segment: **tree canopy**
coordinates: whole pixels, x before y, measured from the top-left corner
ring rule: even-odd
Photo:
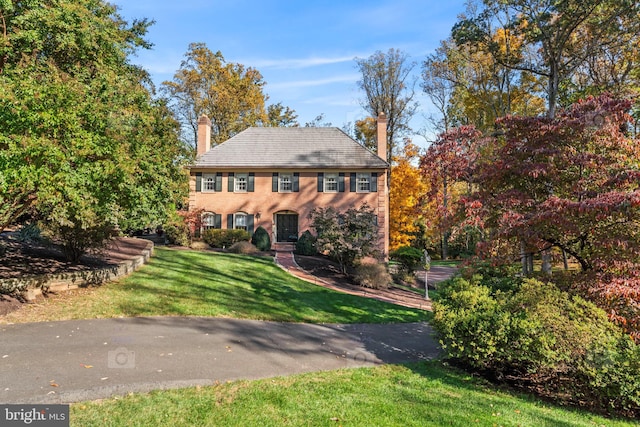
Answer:
[[[149,88],[147,73],[129,63],[128,54],[151,45],[143,38],[151,22],[144,20],[128,23],[120,17],[114,7],[102,1],[88,0],[3,2],[0,9],[3,25],[3,41],[0,52],[0,216],[2,229],[25,218],[39,221],[55,238],[62,239],[69,258],[76,260],[87,249],[101,243],[115,229],[142,228],[162,221],[171,207],[181,202],[186,190],[186,178],[179,165],[184,152],[178,137],[177,124],[162,100],[154,100]]]
[[[214,145],[222,142],[251,126],[297,126],[295,111],[279,103],[267,106],[268,96],[262,91],[266,83],[258,70],[238,63],[227,62],[220,50],[214,53],[203,43],[191,43],[180,66],[172,80],[163,82],[164,91],[170,100],[173,111],[182,124],[186,141],[192,141],[195,148],[197,140],[197,120],[203,113],[211,119],[211,141]]]
[[[362,77],[358,84],[365,94],[365,99],[362,103],[365,110],[376,119],[380,113],[385,113],[387,120],[387,160],[390,164],[396,147],[400,142],[402,137],[411,129],[409,123],[415,112],[418,104],[414,101],[416,80],[411,73],[416,64],[408,61],[408,55],[399,50],[391,48],[387,53],[379,51],[365,59],[356,59],[357,67]]]

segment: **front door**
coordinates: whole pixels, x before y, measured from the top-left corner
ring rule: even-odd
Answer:
[[[276,226],[277,230],[276,234],[277,242],[292,242],[297,240],[298,236],[298,214],[288,214],[276,214]]]

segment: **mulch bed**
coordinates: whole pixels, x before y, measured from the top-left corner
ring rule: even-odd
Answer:
[[[141,253],[146,248],[147,242],[141,239],[121,238],[114,239],[112,243],[101,251],[83,256],[78,264],[66,261],[61,251],[57,246],[34,242],[23,242],[17,239],[17,234],[10,232],[0,233],[0,279],[17,278],[28,276],[35,276],[87,271],[116,265]],[[0,316],[20,308],[22,303],[19,299],[5,295],[0,295]]]
[[[301,268],[334,287],[340,289],[350,292],[392,300],[415,307],[426,308],[430,307],[430,303],[426,300],[422,294],[395,287],[391,287],[387,289],[375,289],[365,288],[356,284],[349,275],[345,275],[341,270],[339,264],[324,256],[309,256],[295,255],[296,262]],[[417,292],[424,288],[424,282],[417,279],[411,283],[405,283],[406,287],[415,289]]]

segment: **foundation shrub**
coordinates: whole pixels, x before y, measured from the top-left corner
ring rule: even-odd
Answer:
[[[380,263],[375,260],[362,260],[355,268],[353,279],[360,286],[375,289],[386,289],[392,281],[392,278],[385,265]]]
[[[202,234],[202,238],[211,248],[228,248],[237,242],[244,241],[249,241],[250,237],[249,233],[245,230],[233,229],[207,229]]]
[[[300,237],[297,241],[295,245],[295,253],[301,255],[313,256],[317,254],[316,245],[317,238],[313,236],[309,230],[306,230]]]
[[[257,253],[258,249],[255,245],[248,241],[240,241],[233,244],[228,248],[228,252],[239,254],[246,254],[248,255]]]
[[[251,238],[251,242],[258,250],[263,251],[269,251],[271,248],[271,240],[268,232],[260,225],[255,231]]]

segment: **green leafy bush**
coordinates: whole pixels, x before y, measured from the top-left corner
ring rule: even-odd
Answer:
[[[250,239],[250,235],[247,231],[238,229],[207,229],[202,234],[203,240],[213,248],[227,248],[240,241],[247,241]]]
[[[424,262],[424,256],[422,251],[416,248],[408,246],[402,246],[389,254],[391,260],[398,262],[400,264],[398,273],[403,276],[412,276],[417,270],[423,266]]]
[[[258,248],[253,244],[248,241],[240,241],[231,245],[228,249],[229,252],[239,254],[245,254],[249,255],[258,252]]]
[[[386,289],[392,281],[391,276],[387,270],[385,265],[377,262],[367,262],[365,261],[356,266],[353,278],[356,283],[361,286],[374,289]]]
[[[261,225],[255,231],[251,239],[251,243],[260,251],[267,251],[271,249],[271,240],[268,232]]]
[[[191,234],[185,217],[174,212],[169,218],[164,227],[164,232],[168,243],[170,244],[188,247],[191,243]]]
[[[476,275],[469,278],[458,277],[439,284],[439,292],[434,305],[433,325],[439,334],[442,345],[449,357],[499,378],[514,376],[523,381],[542,386],[546,392],[568,397],[573,403],[588,400],[593,407],[625,414],[640,410],[640,351],[635,343],[621,332],[619,328],[609,321],[605,312],[586,300],[559,290],[554,284],[531,279],[522,280],[519,288],[508,291],[493,290],[494,281],[491,277],[486,282],[482,276]]]
[[[295,245],[295,253],[301,255],[305,255],[312,256],[317,254],[316,246],[315,246],[317,238],[311,234],[309,230],[306,230],[300,237],[297,241]]]

